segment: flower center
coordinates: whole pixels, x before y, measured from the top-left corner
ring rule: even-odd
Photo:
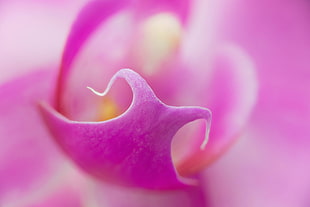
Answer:
[[[98,122],[99,121],[103,121],[111,119],[115,117],[119,114],[119,110],[116,103],[110,98],[108,97],[103,97],[103,101],[101,103],[99,107],[99,112],[98,110],[99,116]]]

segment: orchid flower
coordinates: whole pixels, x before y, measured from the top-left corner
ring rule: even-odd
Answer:
[[[213,57],[202,62],[194,59],[187,52],[193,37],[189,36],[190,6],[188,1],[177,2],[163,1],[158,2],[102,1],[94,1],[87,4],[81,11],[72,27],[65,46],[57,78],[57,70],[32,73],[2,87],[3,96],[10,97],[1,108],[13,108],[7,112],[3,129],[3,135],[14,137],[10,132],[19,126],[24,126],[26,131],[20,130],[16,131],[17,142],[24,139],[26,143],[33,142],[43,143],[38,150],[30,149],[34,154],[28,158],[22,157],[15,161],[7,158],[8,163],[4,165],[6,182],[3,200],[10,199],[10,192],[23,182],[14,179],[11,173],[25,165],[32,166],[35,160],[38,164],[21,178],[30,187],[43,175],[49,177],[61,162],[56,152],[49,149],[49,145],[53,145],[52,150],[57,147],[84,172],[102,185],[117,185],[123,188],[145,189],[150,195],[161,194],[157,200],[164,199],[162,206],[179,206],[180,195],[187,194],[188,206],[205,205],[205,199],[202,195],[202,185],[199,180],[199,172],[224,151],[234,140],[242,128],[254,103],[255,91],[255,78],[247,56],[241,49],[228,44],[218,48]],[[104,38],[100,37],[101,43],[95,42],[96,47],[88,49],[86,44],[92,46],[91,38],[99,29],[101,25]],[[183,132],[178,132],[183,126],[197,119],[206,120],[187,127]],[[212,130],[209,137],[211,118],[211,110],[201,107],[210,107],[214,114]],[[8,151],[2,157],[11,157],[12,148],[17,146],[7,146]],[[93,89],[108,87],[102,95]],[[116,84],[118,78],[124,79],[128,84]],[[109,206],[118,206],[116,197],[112,202]],[[135,205],[143,206],[145,201],[138,201]],[[200,107],[179,107],[183,105],[195,105]],[[24,99],[17,101],[22,93],[25,93]],[[47,152],[36,159],[41,150]],[[149,84],[138,74],[142,74],[148,80]],[[38,196],[25,193],[28,198]],[[20,151],[24,157],[29,152]],[[17,107],[26,112],[17,112]],[[172,147],[172,138],[177,143]],[[131,95],[133,101],[128,107]],[[166,193],[162,190],[168,190],[174,193]],[[122,68],[133,68],[137,73],[131,70]],[[19,125],[13,120],[21,120]],[[93,92],[87,90],[88,85]],[[29,126],[25,125],[25,117]],[[57,166],[49,166],[50,162]],[[55,89],[49,85],[56,85]],[[129,84],[132,94],[128,89]]]
[[[0,204],[7,206],[214,206],[225,205],[229,202],[236,206],[243,206],[229,197],[239,194],[230,192],[219,179],[228,181],[227,184],[233,184],[231,176],[221,177],[225,172],[230,173],[229,162],[234,163],[239,161],[231,154],[213,167],[208,166],[228,149],[236,139],[245,131],[251,134],[245,127],[255,103],[257,92],[257,79],[251,58],[244,49],[232,42],[238,43],[253,52],[244,40],[223,41],[226,37],[220,37],[214,32],[220,30],[223,16],[211,12],[216,8],[221,8],[225,11],[220,3],[208,4],[198,1],[127,1],[94,1],[87,3],[79,13],[67,37],[59,67],[31,72],[2,85],[0,89],[0,94],[6,98],[1,101],[1,142],[4,146],[0,153]],[[215,195],[222,188],[226,189],[228,201]],[[228,35],[239,37],[225,24]],[[257,114],[265,109],[258,105]],[[257,119],[251,125],[261,126]],[[234,11],[239,11],[232,7],[228,7]],[[241,171],[236,177],[242,176]],[[259,56],[252,55],[259,60]]]

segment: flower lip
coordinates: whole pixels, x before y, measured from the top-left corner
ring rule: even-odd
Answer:
[[[110,89],[114,81],[118,78],[124,78],[129,84],[133,92],[133,99],[131,105],[124,113],[119,116],[109,120],[98,122],[81,122],[68,120],[64,116],[45,104],[40,105],[43,117],[49,130],[54,136],[55,140],[69,157],[78,165],[88,173],[102,180],[126,186],[139,187],[153,189],[169,189],[178,188],[195,183],[192,179],[180,177],[176,171],[171,158],[171,142],[176,132],[187,123],[199,119],[205,119],[209,128],[211,119],[211,112],[207,109],[199,107],[176,107],[168,106],[159,101],[144,79],[130,69],[122,69],[111,80],[106,90],[103,95]]]

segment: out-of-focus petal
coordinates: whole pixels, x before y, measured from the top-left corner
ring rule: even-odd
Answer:
[[[182,160],[178,164],[178,169],[181,174],[191,174],[203,168],[223,153],[243,130],[255,103],[257,92],[257,81],[254,71],[254,67],[250,57],[239,48],[233,45],[226,45],[217,52],[211,66],[211,71],[201,73],[209,75],[204,77],[205,82],[201,85],[196,83],[197,88],[192,83],[194,92],[188,96],[195,100],[203,106],[209,106],[213,115],[209,141],[203,151],[199,150],[199,146],[197,136],[201,136],[202,130],[198,130],[193,135],[197,139],[187,140],[180,144],[187,145],[190,143],[191,149],[188,154],[188,157]],[[202,79],[197,77],[194,81],[198,81]]]
[[[255,109],[245,137],[219,162],[208,171],[206,178],[213,206],[234,206],[241,207],[245,206],[290,207],[300,207],[309,206],[310,179],[309,154],[310,144],[309,140],[310,134],[309,126],[310,118],[310,99],[309,90],[310,70],[309,53],[310,37],[309,14],[310,6],[309,1],[292,1],[288,0],[282,1],[275,0],[269,1],[245,1],[241,0],[225,13],[230,20],[222,29],[224,38],[237,42],[244,47],[255,61],[260,87],[257,105]]]
[[[245,207],[250,206],[257,207],[261,206],[274,207],[303,207],[309,205],[310,174],[309,159],[310,155],[309,150],[309,143],[295,143],[288,145],[284,140],[293,138],[283,130],[281,126],[277,127],[254,127],[252,126],[227,154],[223,155],[221,159],[209,168],[204,174],[204,180],[207,194],[206,195],[211,206],[222,207],[229,205],[235,207]],[[309,129],[306,133],[304,130],[301,139],[310,137]],[[276,137],[281,137],[283,141],[278,143],[274,142]],[[271,125],[275,125],[272,123],[266,119],[266,124]],[[294,127],[297,131],[303,128]],[[265,141],[268,137],[270,141]]]
[[[75,189],[71,187],[66,187],[62,189],[59,189],[47,198],[44,199],[39,201],[34,204],[30,204],[29,206],[26,207],[63,207],[82,207],[84,206],[83,203],[80,198],[81,196],[77,193]]]
[[[52,177],[45,181],[44,185],[37,186],[36,184],[35,188],[28,192],[26,196],[16,198],[16,197],[9,200],[4,201],[3,206],[10,207],[18,207],[23,206],[27,207],[64,206],[76,207],[85,206],[89,206],[90,203],[89,196],[90,198],[88,184],[89,182],[88,177],[81,173],[71,166],[69,162],[68,163],[66,159],[62,159],[62,167],[57,170]]]
[[[261,1],[255,0],[251,1],[237,0],[235,5],[227,5],[225,17],[230,20],[222,24],[218,35],[223,39],[224,38],[238,43],[250,53],[256,61],[258,66],[258,72],[265,76],[260,76],[262,81],[272,82],[276,76],[278,79],[286,78],[286,75],[289,71],[292,80],[303,80],[309,76],[308,46],[310,41],[309,37],[310,29],[308,22],[309,18],[310,3],[308,1],[298,0],[294,1],[290,0],[274,0],[270,1],[266,0]],[[224,0],[225,4],[228,1]]]
[[[43,65],[42,70],[47,65],[54,66],[58,65],[62,48],[65,42],[65,38],[68,32],[71,23],[81,3],[70,3],[66,1],[61,4],[49,4],[30,1],[9,1],[5,0],[0,2],[0,67],[1,69],[0,82],[3,82],[23,73],[26,73]]]
[[[293,1],[289,0],[281,1],[277,0],[267,1],[247,1],[239,0],[241,7],[236,8],[232,7],[227,12],[227,18],[231,18],[228,24],[223,25],[223,38],[237,42],[244,47],[255,61],[257,69],[258,79],[261,84],[261,88],[255,115],[255,120],[263,124],[266,118],[271,119],[273,123],[283,123],[283,114],[285,114],[287,122],[291,121],[294,125],[304,126],[309,116],[309,98],[308,94],[310,74],[309,50],[310,40],[310,27],[309,23],[310,15],[310,2],[301,0]],[[303,137],[301,132],[298,136],[294,137],[286,136],[286,140],[288,144],[294,143]],[[284,141],[282,137],[272,137],[279,142]],[[272,124],[271,128],[278,125]],[[230,25],[234,25],[233,28],[228,26]],[[287,128],[292,130],[292,127]]]
[[[172,0],[168,1],[164,0],[143,0],[145,1],[136,0],[134,5],[133,3],[133,5],[137,16],[143,16],[141,17],[149,16],[155,13],[165,12],[169,12],[175,14],[183,23],[187,21],[188,15],[190,11],[191,1],[189,0]]]
[[[174,153],[178,168],[181,174],[189,174],[194,173],[201,169],[211,162],[224,152],[233,141],[237,138],[244,128],[254,106],[257,94],[257,78],[254,70],[252,61],[255,62],[249,54],[236,45],[230,45],[230,41],[223,41],[220,39],[221,25],[226,21],[225,17],[226,5],[231,6],[231,3],[219,1],[193,1],[192,14],[187,28],[183,35],[183,41],[181,47],[181,58],[183,66],[182,70],[185,76],[180,79],[183,84],[178,84],[179,91],[173,91],[179,94],[174,97],[178,102],[183,103],[211,107],[214,114],[209,142],[204,153],[197,150],[199,145],[194,143],[200,138],[195,138],[195,134],[191,131],[192,139],[182,137],[178,135],[178,143],[174,148]],[[194,126],[188,129],[194,131],[199,135],[199,122]],[[188,145],[193,146],[192,148],[181,150]]]
[[[108,91],[116,78],[122,78],[126,80],[132,89],[133,93],[133,100],[131,105],[125,113],[116,118],[101,122],[82,122],[70,121],[54,110],[46,105],[42,105],[42,112],[47,125],[53,134],[55,139],[69,156],[86,171],[95,176],[114,183],[129,186],[135,186],[156,189],[162,189],[177,188],[194,182],[191,180],[179,177],[172,162],[171,155],[171,142],[174,135],[184,124],[199,119],[205,119],[207,124],[207,128],[203,136],[202,142],[206,142],[211,119],[211,114],[209,110],[203,108],[193,107],[174,107],[168,106],[159,101],[151,89],[143,79],[136,73],[127,69],[118,72],[111,81],[106,91],[100,95],[105,95]]]
[[[146,207],[181,207],[206,207],[206,203],[203,190],[199,187],[189,187],[182,189],[167,191],[158,191],[141,189],[133,188],[125,188],[118,186],[109,185],[105,184],[106,185],[97,186],[93,188],[93,194],[100,205],[101,206],[106,206],[121,207],[125,206]]]
[[[68,163],[60,170],[58,176],[54,179],[48,182],[48,186],[41,188],[36,192],[27,197],[22,203],[19,199],[16,205],[11,205],[12,207],[16,206],[39,207],[63,207],[61,206],[70,207],[75,207],[90,206],[90,202],[88,198],[90,193],[89,182],[88,177],[78,171],[72,166]]]
[[[43,100],[49,102],[48,97],[53,88],[51,83],[55,80],[55,74],[49,71],[36,72],[7,83],[0,87],[0,95],[1,99],[0,106],[0,141],[1,145],[0,152],[0,203],[12,199],[21,198],[29,193],[33,190],[35,191],[46,183],[46,179],[52,176],[61,163],[57,163],[60,158],[58,151],[45,127],[37,107],[37,102]]]

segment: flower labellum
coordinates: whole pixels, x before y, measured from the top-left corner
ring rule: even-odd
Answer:
[[[202,144],[202,148],[205,146],[209,131],[211,120],[211,113],[208,109],[197,107],[176,107],[168,106],[161,102],[155,95],[144,79],[143,79],[134,71],[127,69],[122,69],[112,79],[109,84],[106,91],[101,94],[90,88],[95,94],[103,96],[108,92],[114,82],[118,78],[122,78],[126,80],[130,86],[133,92],[133,100],[128,110],[121,115],[109,120],[97,122],[78,122],[69,120],[44,103],[41,104],[42,113],[46,123],[57,142],[66,153],[82,168],[87,172],[96,177],[104,180],[122,185],[140,187],[152,189],[169,189],[178,188],[190,184],[194,184],[194,180],[187,178],[183,178],[178,175],[172,161],[171,154],[171,144],[173,137],[180,128],[186,124],[198,119],[205,119],[207,124],[206,135],[205,140]]]

